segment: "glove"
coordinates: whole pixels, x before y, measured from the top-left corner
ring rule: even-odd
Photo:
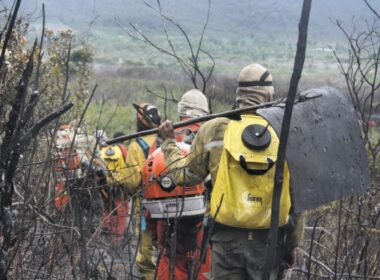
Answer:
[[[164,121],[159,127],[159,135],[164,142],[167,139],[173,139],[175,138],[173,126],[172,122],[168,120]]]

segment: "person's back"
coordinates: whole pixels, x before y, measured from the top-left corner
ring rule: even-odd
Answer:
[[[103,145],[101,149],[100,154],[107,168],[107,184],[101,187],[101,189],[103,196],[105,207],[103,218],[103,226],[105,230],[107,230],[110,235],[113,242],[117,242],[121,240],[126,229],[126,220],[128,213],[128,201],[126,198],[125,184],[128,179],[126,171],[125,160],[122,147],[124,147],[123,143],[115,145]],[[118,136],[114,134],[114,138]]]
[[[261,226],[249,224],[245,224],[252,216],[247,217],[243,207],[236,201],[246,201],[247,206],[261,208],[263,204],[263,199],[271,199],[271,192],[263,193],[259,195],[252,195],[248,192],[238,193],[242,186],[234,186],[239,178],[244,186],[249,186],[251,181],[263,180],[258,178],[268,175],[244,174],[253,169],[267,169],[271,163],[263,162],[264,166],[257,167],[251,160],[253,152],[249,151],[245,154],[239,154],[238,147],[243,147],[244,143],[240,144],[242,137],[235,128],[247,119],[244,115],[241,121],[236,121],[225,118],[218,118],[207,122],[202,126],[193,142],[190,153],[186,159],[180,156],[177,149],[174,145],[172,127],[169,121],[160,126],[160,134],[164,141],[162,148],[169,166],[173,164],[172,169],[185,168],[185,172],[173,172],[173,181],[194,184],[211,174],[213,189],[211,197],[211,213],[217,222],[213,221],[212,244],[212,279],[228,279],[232,277],[239,279],[260,279],[266,253],[266,243],[269,227],[267,223]],[[272,78],[268,71],[260,65],[254,64],[244,68],[239,75],[239,85],[236,95],[236,107],[240,108],[271,101],[273,94]],[[302,220],[296,219],[296,225],[291,225],[290,219],[285,218],[285,222],[288,226],[284,226],[280,231],[279,245],[274,269],[270,278],[276,279],[280,265],[286,257],[288,265],[292,263],[291,257],[302,236]],[[261,121],[253,120],[250,125],[259,125],[266,130],[265,120],[257,116]],[[289,184],[289,180],[283,180],[285,184]],[[273,192],[273,184],[268,188]],[[285,200],[290,199],[285,192]],[[270,218],[270,208],[266,210]],[[250,178],[244,181],[243,176]],[[225,214],[231,212],[231,217]],[[262,153],[267,153],[264,148]],[[288,209],[289,204],[283,209]],[[268,221],[268,217],[262,219]],[[286,179],[286,170],[284,175]]]
[[[145,164],[143,175],[144,189],[144,201],[146,205],[148,226],[150,227],[153,234],[153,240],[162,251],[157,268],[157,279],[167,280],[175,276],[175,279],[186,280],[189,275],[193,279],[206,279],[205,274],[210,274],[210,249],[206,257],[206,262],[202,265],[200,257],[203,235],[202,223],[204,214],[206,210],[206,197],[204,184],[200,183],[196,187],[190,188],[187,186],[180,185],[164,190],[159,180],[151,180],[151,178],[164,178],[167,167],[161,149],[157,149],[149,158]],[[181,121],[204,116],[209,113],[207,98],[202,92],[196,89],[192,89],[183,94],[178,105],[178,113]],[[181,149],[184,154],[188,154],[189,146],[200,127],[201,127],[201,122],[191,126],[181,128],[175,131],[177,144]],[[182,206],[178,206],[181,210],[178,215],[177,203],[179,200]],[[175,247],[175,259],[173,256],[173,251]],[[176,244],[174,248],[172,244]],[[175,228],[172,226],[176,224]]]

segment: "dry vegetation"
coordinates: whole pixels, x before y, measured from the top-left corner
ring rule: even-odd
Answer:
[[[96,197],[101,189],[107,189],[107,185],[100,185],[91,169],[86,169],[84,178],[71,178],[65,186],[72,200],[64,213],[53,205],[56,198],[52,171],[57,149],[53,140],[59,123],[76,120],[76,126],[80,126],[95,90],[89,90],[90,69],[93,56],[91,51],[75,40],[75,36],[69,31],[57,33],[44,29],[39,40],[31,46],[24,40],[28,24],[16,16],[19,1],[15,1],[13,10],[1,12],[4,18],[0,40],[2,50],[0,58],[0,188],[1,194],[0,211],[0,279],[137,279],[135,261],[137,240],[133,233],[133,212],[127,218],[127,229],[121,239],[116,240],[102,229],[105,217],[97,212]],[[335,202],[309,213],[304,242],[298,253],[298,260],[296,266],[284,272],[286,279],[380,279],[380,203],[379,162],[380,142],[376,128],[370,127],[368,122],[378,111],[380,85],[377,72],[380,54],[379,19],[362,33],[346,33],[349,44],[348,58],[339,56],[341,70],[363,126],[363,132],[373,178],[372,188],[367,192],[354,197]],[[220,93],[213,104],[218,108],[228,108],[232,102],[235,79],[219,76],[217,85],[207,84],[208,79],[204,79],[197,60],[192,60],[189,67],[197,67],[196,76],[190,76],[190,81],[185,81],[182,76],[175,76],[174,80],[182,84],[168,84],[164,90],[159,82],[150,83],[151,90],[162,94],[173,89],[176,97],[189,85],[197,86],[197,80],[212,98],[214,92]],[[134,88],[145,91],[146,83],[141,78],[157,80],[157,72],[136,68],[115,74],[114,93],[115,97],[123,86],[122,77],[136,75]],[[104,103],[100,102],[93,113],[92,128],[107,126],[99,123],[99,117],[106,112]],[[278,81],[278,92],[286,92],[287,82]],[[113,112],[107,118],[107,123],[113,120]],[[128,105],[132,99],[125,99],[123,105]],[[69,110],[73,101],[77,106]],[[212,56],[206,53],[206,57],[212,61]],[[309,84],[302,84],[302,88],[308,88]],[[102,86],[101,76],[97,82]],[[201,44],[196,49],[201,53]],[[166,78],[161,72],[159,78]],[[121,111],[130,115],[131,111]],[[197,57],[196,50],[193,59]]]

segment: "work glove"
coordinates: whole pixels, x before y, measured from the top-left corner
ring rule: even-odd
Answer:
[[[167,139],[174,139],[175,137],[173,126],[172,122],[168,120],[164,121],[159,127],[159,135],[164,142]]]

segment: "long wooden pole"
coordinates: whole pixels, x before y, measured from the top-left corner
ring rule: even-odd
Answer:
[[[269,234],[269,246],[266,255],[266,260],[262,277],[262,280],[269,280],[274,262],[275,251],[277,246],[279,221],[280,201],[282,188],[286,149],[290,126],[293,108],[299,81],[302,73],[305,57],[307,42],[307,33],[312,0],[304,0],[299,25],[299,33],[297,45],[297,49],[295,58],[294,67],[290,83],[281,130],[279,148],[277,157],[272,204],[271,219],[271,226]]]
[[[263,108],[269,107],[285,102],[282,98],[281,100],[277,100],[272,102],[265,103],[258,105],[237,109],[224,112],[220,113],[212,114],[201,117],[188,120],[180,122],[173,124],[174,129],[188,126],[195,123],[204,122],[215,118],[222,117],[231,117],[238,116],[242,114],[254,111],[258,109]],[[144,136],[158,133],[158,128],[154,128],[147,130],[138,132],[128,135],[122,136],[106,141],[107,144],[113,144],[140,137]]]

